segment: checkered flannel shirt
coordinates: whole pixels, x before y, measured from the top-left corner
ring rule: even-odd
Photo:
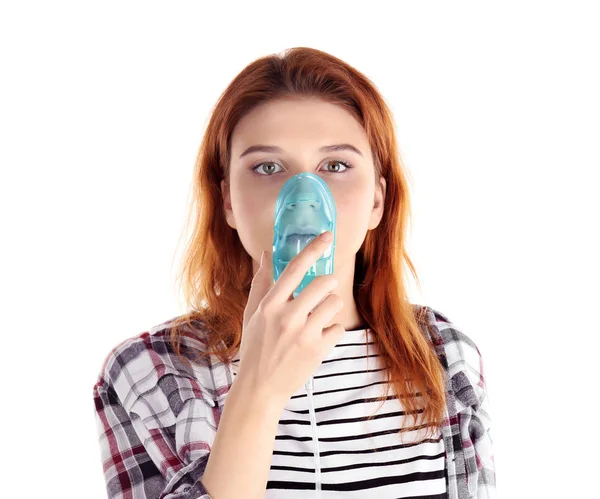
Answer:
[[[233,380],[229,368],[213,356],[200,367],[191,369],[179,360],[169,344],[168,321],[115,346],[106,358],[93,390],[102,466],[108,497],[114,499],[211,499],[201,482],[216,432],[225,397]],[[444,314],[425,306],[427,322],[422,331],[432,344],[448,375],[446,390],[447,400],[442,430],[446,454],[447,495],[449,499],[488,499],[496,497],[495,474],[488,399],[480,351],[472,340],[452,324]],[[203,348],[204,342],[192,333],[184,335],[184,344],[194,348]]]

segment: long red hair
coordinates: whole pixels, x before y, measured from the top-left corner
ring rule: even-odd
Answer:
[[[442,423],[445,401],[445,373],[432,345],[427,341],[422,330],[426,309],[408,302],[405,264],[420,288],[418,276],[405,246],[410,214],[410,198],[406,174],[398,152],[391,112],[371,81],[364,75],[338,58],[313,48],[296,47],[279,54],[263,57],[251,63],[239,73],[221,95],[213,109],[197,155],[193,177],[192,200],[186,226],[192,228],[178,277],[188,311],[173,322],[170,339],[173,349],[182,360],[187,361],[180,352],[181,336],[187,330],[203,338],[208,348],[199,356],[214,354],[226,364],[235,357],[241,341],[243,316],[253,276],[252,259],[245,250],[235,230],[226,223],[220,186],[221,179],[229,180],[230,137],[238,121],[254,107],[269,100],[290,96],[317,97],[340,106],[352,113],[365,130],[373,152],[376,179],[382,175],[386,180],[385,210],[379,226],[368,232],[356,257],[353,292],[359,312],[373,333],[375,344],[387,374],[386,392],[380,400],[387,399],[391,385],[416,425],[419,412],[425,422],[426,436]]]

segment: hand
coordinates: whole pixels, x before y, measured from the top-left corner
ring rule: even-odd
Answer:
[[[277,281],[273,284],[273,272],[270,252],[266,252],[260,267],[253,278],[247,304],[244,313],[239,365],[237,381],[242,377],[254,390],[284,406],[290,398],[319,366],[323,360],[344,335],[345,330],[339,322],[326,327],[343,306],[342,298],[332,292],[338,284],[336,278],[330,274],[317,276],[294,299],[292,293],[299,285],[307,271],[331,244],[318,237],[309,242],[304,249],[289,262]]]

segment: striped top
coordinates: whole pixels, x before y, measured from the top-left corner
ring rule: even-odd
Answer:
[[[414,428],[397,435],[405,417],[392,389],[385,403],[376,398],[385,393],[384,379],[370,329],[348,330],[309,379],[288,401],[279,420],[265,498],[411,498],[486,499],[495,497],[495,471],[492,448],[491,427],[481,356],[475,344],[438,311],[425,306],[427,322],[422,331],[431,343],[448,375],[444,420],[434,438],[415,444],[425,433],[425,428]],[[183,364],[173,351],[168,341],[172,319],[122,342],[111,350],[104,361],[93,391],[101,461],[108,497],[112,499],[211,499],[201,481],[229,390],[235,381],[239,357],[225,365],[214,355],[189,366]],[[206,346],[205,340],[190,332],[182,336],[182,347],[197,350]]]
[[[402,405],[391,390],[385,402],[376,398],[384,394],[385,380],[369,329],[345,331],[343,339],[332,350],[313,375],[313,391],[308,390],[310,381],[293,395],[283,410],[279,421],[265,499],[321,497],[368,498],[388,499],[413,497],[439,499],[446,498],[444,443],[439,429],[436,436],[415,444],[416,439],[422,440],[425,433],[424,425],[412,427],[412,416],[408,415],[408,427],[413,429],[404,433],[401,441],[398,434],[405,418]],[[318,494],[316,484],[322,489]]]

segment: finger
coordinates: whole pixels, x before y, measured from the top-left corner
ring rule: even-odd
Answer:
[[[281,274],[277,282],[267,294],[269,300],[273,300],[280,303],[286,302],[300,284],[304,276],[307,272],[323,254],[330,254],[332,241],[328,241],[322,237],[327,233],[333,238],[331,231],[326,231],[310,241],[301,252],[292,259]]]
[[[308,317],[306,323],[306,327],[310,330],[320,333],[324,328],[336,325],[331,323],[332,318],[343,308],[343,300],[337,295],[333,294],[329,294],[320,304],[316,306],[312,312]]]
[[[336,277],[332,274],[328,274],[315,277],[305,289],[294,299],[290,305],[291,309],[291,313],[303,315],[305,318],[314,309],[337,287],[338,283]]]
[[[339,323],[335,323],[323,329],[321,334],[322,340],[322,345],[323,349],[322,352],[327,353],[331,351],[343,338],[345,334],[345,330],[343,326]]]
[[[265,250],[261,256],[261,264],[259,267],[252,280],[247,303],[244,313],[243,322],[244,328],[251,317],[253,316],[262,300],[272,286],[272,276],[271,253]]]

